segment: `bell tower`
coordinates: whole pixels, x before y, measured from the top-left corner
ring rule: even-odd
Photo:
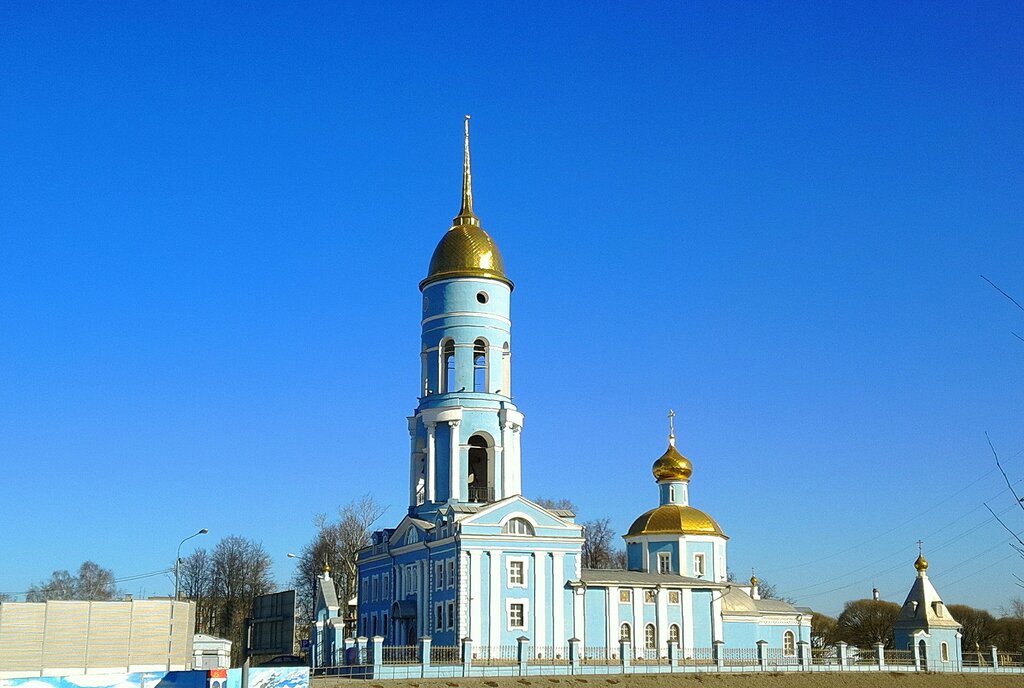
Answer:
[[[464,123],[464,153],[461,209],[433,252],[426,278],[419,284],[422,294],[420,399],[414,415],[408,418],[411,441],[409,514],[422,518],[448,503],[485,504],[521,493],[520,439],[523,417],[512,402],[510,297],[514,285],[506,275],[500,250],[483,228],[473,208],[469,123],[468,114]]]

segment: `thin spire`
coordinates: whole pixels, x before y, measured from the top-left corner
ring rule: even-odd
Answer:
[[[464,153],[463,176],[462,205],[459,213],[454,220],[454,224],[459,225],[469,224],[479,226],[479,220],[473,210],[470,141],[470,134],[469,127],[470,115],[466,114],[464,122]]]
[[[669,429],[669,445],[673,447],[675,446],[674,419],[675,415],[674,410],[670,409],[668,413]]]

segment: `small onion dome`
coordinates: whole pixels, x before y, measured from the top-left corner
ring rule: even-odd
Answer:
[[[655,534],[680,534],[725,536],[719,525],[707,514],[693,507],[674,504],[665,504],[645,513],[635,520],[628,532],[627,536]]]
[[[447,231],[438,244],[431,258],[427,276],[420,284],[421,289],[430,283],[444,279],[462,277],[478,277],[494,279],[505,283],[511,288],[513,284],[506,275],[502,256],[495,242],[479,225],[466,223],[454,225]]]
[[[750,579],[750,584],[755,587],[759,585],[759,580],[756,576],[752,575]]]
[[[916,570],[920,572],[923,572],[927,570],[929,565],[928,561],[924,557],[922,552],[917,558],[914,565]]]
[[[656,480],[688,481],[692,474],[692,463],[676,449],[671,443],[665,453],[653,464],[652,471]]]

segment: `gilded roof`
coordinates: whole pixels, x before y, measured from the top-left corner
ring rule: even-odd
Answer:
[[[479,219],[473,210],[472,180],[469,138],[469,114],[465,117],[462,203],[459,214],[454,218],[452,226],[437,245],[431,259],[427,276],[420,284],[421,289],[430,283],[444,279],[462,277],[478,277],[494,279],[504,282],[512,289],[513,284],[506,275],[502,256],[495,242],[481,227]]]
[[[495,242],[479,225],[466,223],[454,225],[447,231],[438,244],[431,258],[427,276],[420,284],[421,289],[431,282],[456,277],[479,277],[499,280],[512,287],[513,285],[506,275],[503,259]]]
[[[671,443],[665,453],[653,464],[652,471],[656,480],[688,481],[692,474],[692,463],[676,449]]]
[[[720,527],[708,514],[693,507],[674,504],[665,504],[643,514],[635,520],[626,536],[660,534],[715,535],[726,537]]]

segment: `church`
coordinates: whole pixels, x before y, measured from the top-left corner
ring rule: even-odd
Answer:
[[[612,657],[627,645],[635,657],[665,656],[671,643],[682,653],[707,652],[714,646],[748,650],[761,640],[780,657],[796,657],[798,642],[810,640],[810,613],[784,602],[759,599],[756,577],[746,585],[727,581],[727,536],[716,520],[690,503],[691,461],[678,451],[670,419],[667,448],[657,457],[657,440],[651,438],[653,483],[649,505],[624,535],[627,558],[625,571],[583,568],[584,531],[571,511],[545,508],[522,496],[521,436],[525,416],[513,400],[511,299],[514,287],[498,247],[474,211],[468,116],[465,120],[461,209],[437,245],[419,287],[422,294],[419,400],[409,422],[408,513],[396,526],[372,533],[372,543],[358,554],[357,636],[382,638],[385,646],[408,646],[429,635],[434,646],[454,647],[467,638],[483,657],[526,636],[538,653],[556,653],[574,639],[587,649],[602,648]],[[321,618],[313,631],[325,664],[342,639],[328,637],[331,625]]]

